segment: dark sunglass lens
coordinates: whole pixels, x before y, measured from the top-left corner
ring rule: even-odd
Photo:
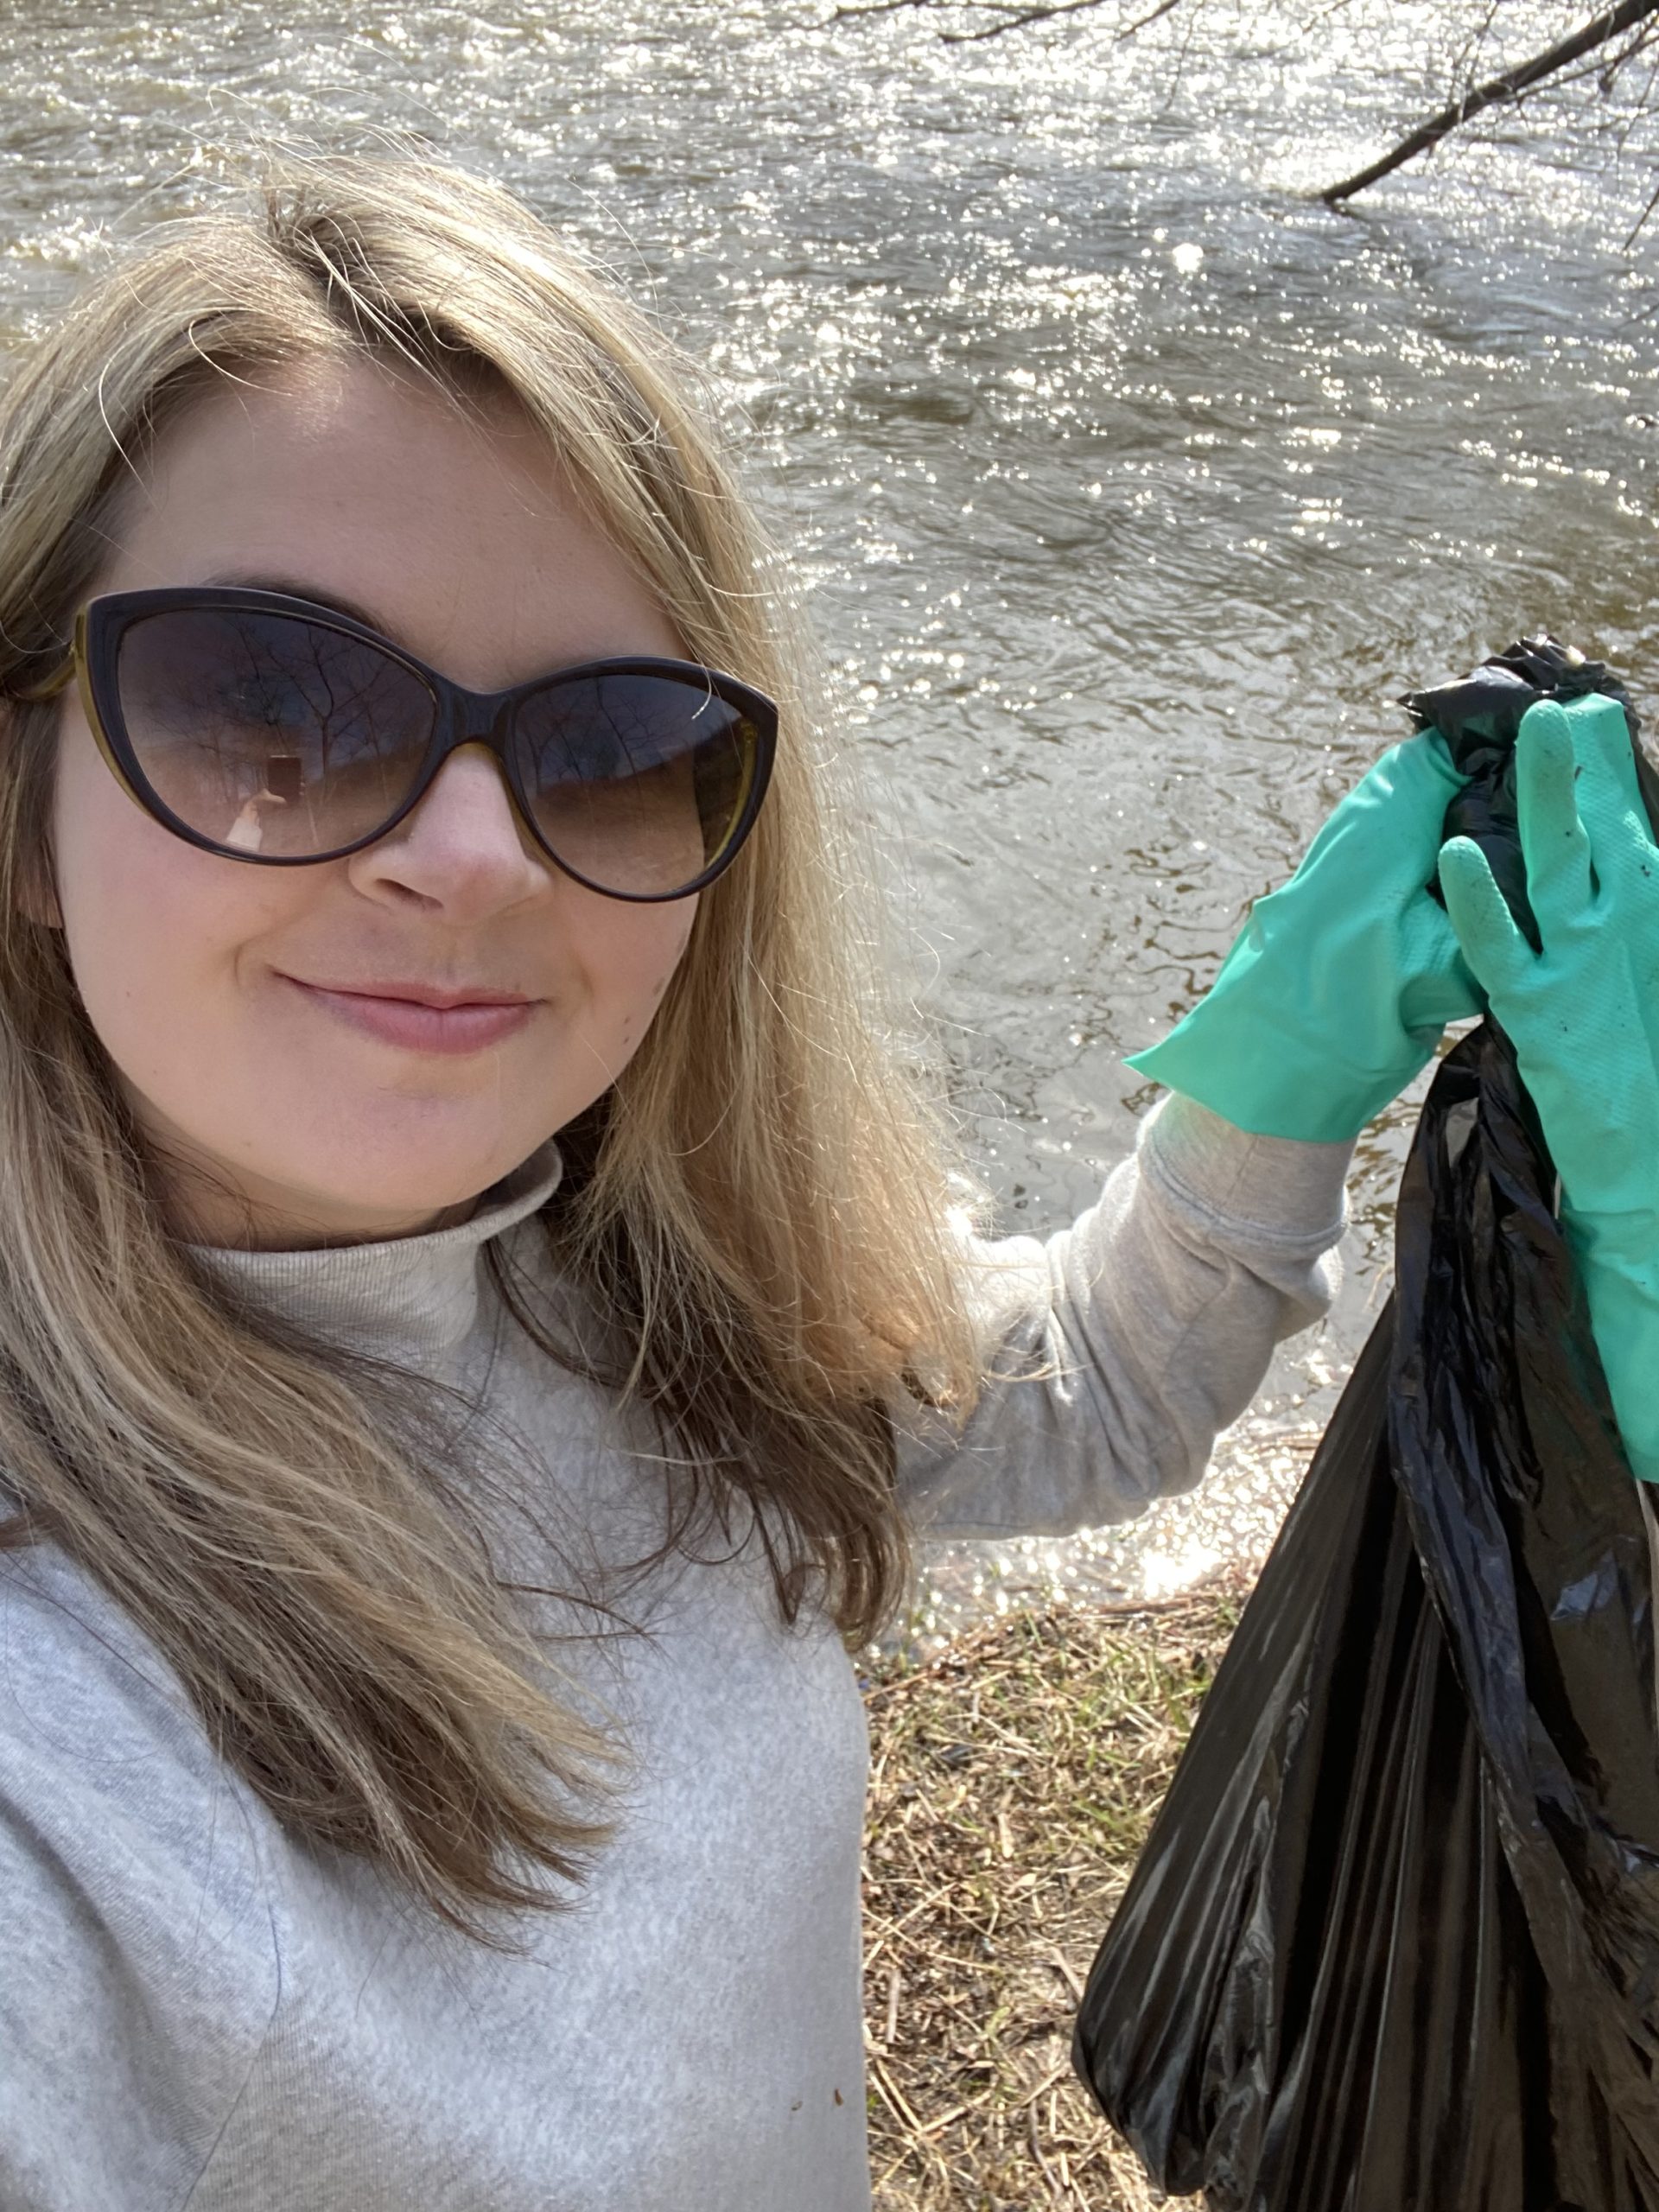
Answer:
[[[373,833],[408,797],[431,739],[437,709],[421,679],[372,645],[321,623],[265,612],[204,607],[168,611],[142,618],[124,632],[118,655],[117,683],[122,722],[142,773],[161,803],[191,830],[232,850],[275,858],[302,858],[337,850]]]
[[[551,685],[519,705],[515,727],[518,770],[537,826],[552,850],[570,870],[600,889],[639,896],[664,896],[689,886],[728,849],[745,808],[756,762],[759,729],[741,709],[695,682],[639,673],[579,677]]]

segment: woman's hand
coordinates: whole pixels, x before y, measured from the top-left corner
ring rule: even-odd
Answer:
[[[1517,743],[1517,801],[1529,893],[1542,944],[1536,954],[1515,923],[1478,846],[1465,838],[1447,844],[1440,862],[1447,908],[1468,962],[1489,995],[1492,1014],[1510,1035],[1562,1184],[1562,1226],[1580,1266],[1611,1395],[1631,1466],[1643,1478],[1659,1481],[1659,858],[1637,786],[1628,725],[1617,702],[1592,696],[1567,704],[1542,702],[1524,715]]]
[[[1431,731],[1391,747],[1331,815],[1290,881],[1257,903],[1206,996],[1163,1041],[1127,1059],[1127,1065],[1194,1098],[1238,1127],[1260,1135],[1329,1141],[1350,1140],[1415,1077],[1432,1055],[1447,1022],[1482,1014],[1484,1004],[1445,912],[1429,894],[1448,805],[1462,783],[1439,735]]]

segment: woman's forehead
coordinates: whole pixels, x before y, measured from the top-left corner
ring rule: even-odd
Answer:
[[[577,500],[548,444],[517,405],[505,400],[464,411],[415,379],[367,362],[324,363],[306,372],[211,390],[167,426],[130,501],[97,588],[107,590],[208,582],[272,582],[364,613],[421,657],[480,690],[497,688],[574,658],[684,650],[648,586]]]

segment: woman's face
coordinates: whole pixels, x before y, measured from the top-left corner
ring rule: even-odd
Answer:
[[[261,868],[198,850],[149,818],[115,781],[73,697],[64,710],[53,828],[62,929],[81,998],[166,1173],[177,1228],[194,1241],[280,1245],[405,1235],[466,1217],[471,1200],[604,1092],[639,1046],[684,950],[697,900],[633,906],[588,891],[547,864],[520,827],[493,757],[477,747],[453,755],[419,807],[384,839],[347,858],[302,868]],[[615,655],[684,655],[665,617],[607,540],[576,511],[546,448],[505,403],[482,423],[465,422],[413,385],[359,364],[312,371],[275,389],[229,385],[190,411],[161,440],[96,590],[238,582],[352,607],[430,665],[478,690],[501,689],[566,664]],[[527,1003],[508,1033],[476,1041],[415,1035],[423,1017],[373,998],[403,985],[438,994],[515,993]]]

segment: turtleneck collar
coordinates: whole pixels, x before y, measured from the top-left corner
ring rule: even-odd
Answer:
[[[251,1250],[191,1244],[189,1253],[257,1305],[279,1312],[308,1330],[380,1357],[417,1367],[440,1360],[468,1336],[478,1317],[483,1248],[536,1211],[558,1186],[562,1162],[551,1141],[482,1195],[470,1219],[448,1229],[385,1241],[293,1250]]]

